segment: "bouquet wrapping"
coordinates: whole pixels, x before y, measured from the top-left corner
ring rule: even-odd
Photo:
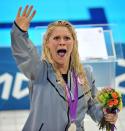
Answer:
[[[114,89],[112,88],[105,88],[101,90],[100,90],[98,94],[97,95],[97,101],[101,104],[102,108],[106,110],[107,113],[115,113],[119,112],[122,108],[122,97],[120,93]],[[108,123],[110,122],[105,121],[105,120],[104,116],[99,123],[99,129],[106,129],[106,131],[114,131],[115,127],[116,128],[114,124]]]

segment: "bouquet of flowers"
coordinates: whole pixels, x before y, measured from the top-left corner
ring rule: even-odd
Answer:
[[[102,108],[106,109],[106,112],[109,113],[115,113],[119,112],[122,108],[122,97],[120,93],[114,89],[112,88],[105,88],[101,90],[97,95],[97,100],[102,106]],[[106,128],[106,131],[114,131],[115,125],[110,123],[106,121],[105,120],[104,116],[101,121],[99,123],[99,129],[103,129]]]

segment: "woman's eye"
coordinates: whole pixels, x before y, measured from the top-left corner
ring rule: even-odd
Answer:
[[[61,37],[57,36],[52,39],[56,40],[59,40],[60,38]]]
[[[70,40],[71,38],[67,36],[65,36],[64,39],[66,40]]]

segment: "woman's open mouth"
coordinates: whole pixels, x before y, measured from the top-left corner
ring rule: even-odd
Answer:
[[[58,49],[57,52],[58,56],[63,57],[64,57],[67,51],[66,49]]]

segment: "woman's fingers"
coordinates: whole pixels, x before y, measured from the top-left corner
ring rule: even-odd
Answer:
[[[29,6],[27,4],[26,7],[25,7],[23,12],[22,15],[22,16],[26,16],[26,13]]]
[[[36,10],[34,10],[32,14],[31,15],[30,17],[29,15],[29,21],[31,21],[36,13]]]
[[[26,14],[27,18],[30,14],[33,8],[33,6],[30,6],[30,7],[27,12]]]
[[[118,114],[107,114],[104,116],[106,121],[110,122],[111,124],[115,124],[117,120],[118,116]]]
[[[17,14],[17,17],[20,17],[21,12],[22,8],[23,7],[20,7]]]
[[[22,17],[21,16],[26,17],[28,20],[31,21],[36,13],[36,10],[33,11],[33,12],[32,12],[33,6],[31,6],[29,7],[29,5],[28,5],[25,7],[23,12],[22,15],[21,14],[22,7],[20,7],[17,14],[17,17],[16,18]],[[33,13],[31,14],[31,12]],[[31,15],[30,14],[31,14]]]

